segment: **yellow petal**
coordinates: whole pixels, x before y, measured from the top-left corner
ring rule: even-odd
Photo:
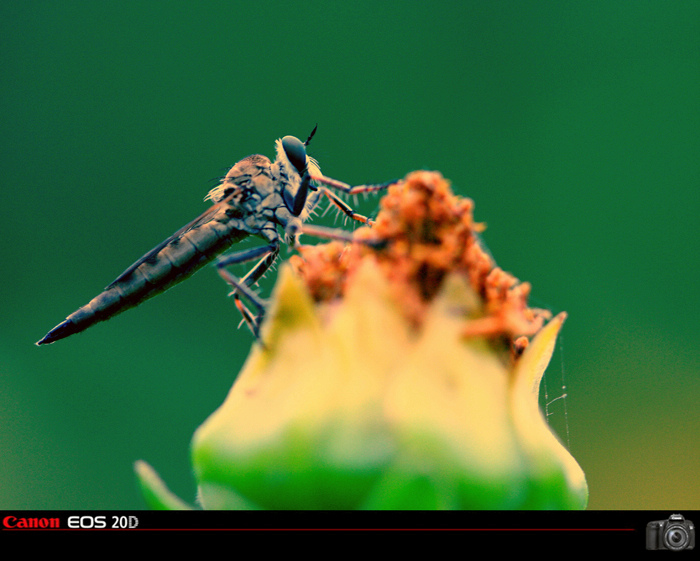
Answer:
[[[200,484],[200,497],[204,505],[221,504],[220,488],[236,489],[235,501],[281,508],[356,508],[380,473],[378,468],[392,452],[392,444],[382,423],[382,394],[389,372],[383,367],[392,361],[404,343],[398,341],[406,337],[405,323],[398,311],[386,307],[387,293],[386,283],[370,263],[359,274],[354,290],[347,294],[347,305],[335,315],[331,324],[322,328],[316,315],[308,313],[311,303],[300,280],[285,266],[282,270],[264,336],[269,345],[254,350],[224,403],[198,430],[193,441],[194,462]],[[363,305],[352,305],[360,299]]]
[[[540,508],[585,508],[587,501],[588,491],[584,473],[576,461],[551,430],[539,409],[538,398],[540,383],[554,350],[557,336],[566,318],[566,313],[561,313],[549,322],[534,338],[516,364],[514,372],[511,399],[512,417],[519,444],[529,463],[531,494],[538,498],[534,499]],[[549,496],[550,504],[546,504]],[[566,492],[561,492],[560,486]]]

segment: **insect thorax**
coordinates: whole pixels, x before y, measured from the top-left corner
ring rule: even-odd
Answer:
[[[271,233],[276,224],[286,229],[292,223],[297,223],[299,219],[291,215],[285,204],[283,195],[285,188],[295,192],[300,182],[300,176],[278,160],[272,162],[265,156],[256,154],[245,158],[232,167],[219,185],[210,191],[206,198],[215,203],[223,203],[226,208],[225,212],[229,220],[235,223],[237,228],[255,235],[261,235],[268,240],[278,237]]]

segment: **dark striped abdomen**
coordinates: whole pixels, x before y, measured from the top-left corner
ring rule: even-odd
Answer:
[[[99,295],[71,315],[63,322],[50,331],[37,345],[47,344],[82,331],[98,322],[107,320],[120,313],[136,306],[186,279],[227,249],[233,244],[246,237],[248,233],[232,227],[231,222],[224,224],[215,220],[211,220],[180,235],[176,235],[162,244],[128,269]]]

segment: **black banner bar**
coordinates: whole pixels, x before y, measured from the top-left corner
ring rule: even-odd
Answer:
[[[594,549],[635,552],[647,550],[647,526],[650,522],[668,520],[671,514],[682,514],[687,521],[699,520],[698,511],[587,511],[556,512],[552,511],[503,512],[443,511],[348,511],[342,512],[290,511],[45,511],[0,511],[0,531],[3,535],[42,532],[85,534],[105,533],[182,532],[204,533],[225,532],[262,537],[266,534],[295,534],[304,535],[333,533],[340,538],[354,539],[358,536],[383,534],[407,537],[437,537],[441,540],[449,539],[452,544],[461,542],[472,545],[479,542],[496,550],[527,547],[536,548],[555,546],[573,550]]]

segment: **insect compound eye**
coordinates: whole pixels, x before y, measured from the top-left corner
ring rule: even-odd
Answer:
[[[305,146],[298,138],[291,136],[285,136],[282,140],[282,146],[288,159],[296,169],[301,177],[307,169],[307,158]]]

